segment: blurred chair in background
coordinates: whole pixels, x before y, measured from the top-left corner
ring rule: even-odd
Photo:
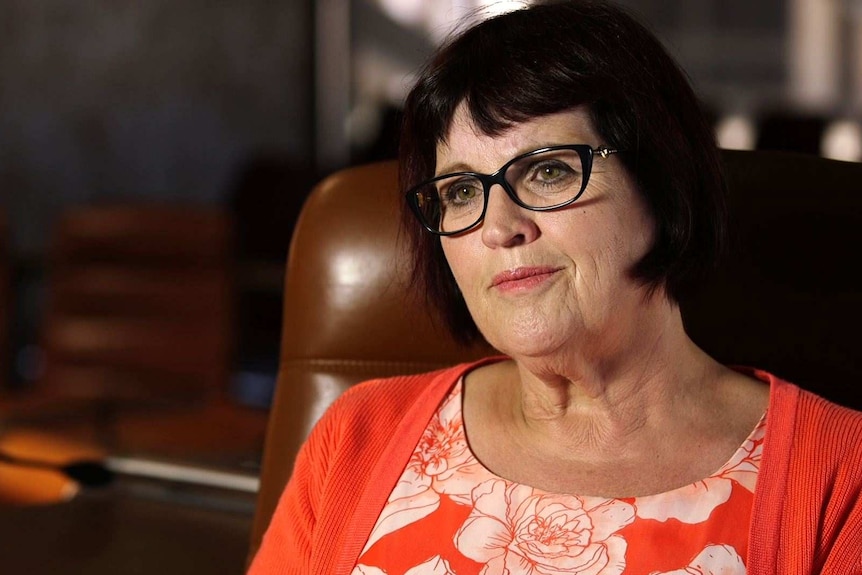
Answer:
[[[683,303],[683,316],[693,339],[722,362],[758,366],[839,402],[862,409],[862,364],[856,359],[862,340],[862,284],[852,271],[862,240],[862,165],[796,154],[725,150],[733,218],[739,231],[734,252],[706,291]],[[433,324],[418,297],[408,291],[408,260],[398,241],[397,165],[392,161],[344,170],[328,177],[315,188],[302,212],[292,240],[286,275],[283,333],[279,377],[270,417],[250,554],[254,555],[291,470],[296,452],[318,417],[340,393],[355,383],[370,378],[425,371],[494,353],[489,347],[466,348],[456,345],[445,330]]]
[[[0,422],[0,505],[30,505],[55,503],[68,500],[78,492],[78,484],[62,473],[47,466],[64,464],[73,460],[96,459],[102,456],[102,451],[87,443],[81,443],[48,433],[12,429],[4,417]],[[14,320],[13,265],[9,232],[5,212],[0,212],[0,393],[0,413],[7,408],[7,397],[10,392],[7,378],[12,372],[10,364],[12,359],[9,334]],[[16,460],[32,460],[47,463],[46,467],[22,465]]]
[[[232,218],[220,208],[167,205],[111,205],[78,207],[65,212],[56,223],[47,269],[47,304],[42,322],[43,375],[28,393],[27,410],[9,414],[13,421],[52,426],[71,421],[79,432],[116,451],[181,457],[236,450],[244,453],[260,449],[266,414],[237,405],[228,394],[234,346],[233,251]]]
[[[74,208],[63,215],[57,223],[48,265],[48,299],[42,341],[46,359],[43,390],[67,397],[126,399],[150,401],[185,401],[219,393],[227,387],[231,353],[231,221],[222,211],[207,208],[163,206],[102,206]]]

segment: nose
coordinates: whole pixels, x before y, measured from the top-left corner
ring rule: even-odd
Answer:
[[[486,211],[481,230],[483,243],[490,248],[505,247],[512,247],[529,243],[535,240],[539,235],[539,229],[534,218],[536,213],[521,207],[512,200],[500,184],[494,184],[486,193],[488,194]]]

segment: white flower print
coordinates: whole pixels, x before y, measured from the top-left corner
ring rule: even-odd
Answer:
[[[592,507],[585,507],[583,499],[574,496],[536,494],[532,488],[495,479],[480,484],[473,492],[474,509],[454,538],[456,546],[462,554],[485,565],[482,575],[555,575],[570,574],[593,575],[618,575],[624,570],[626,542],[617,532],[634,520],[634,510],[630,504],[617,500],[604,500]]]
[[[367,550],[382,537],[431,514],[439,507],[440,495],[445,494],[452,500],[463,505],[470,505],[470,491],[478,481],[477,477],[483,477],[488,475],[469,450],[463,428],[461,417],[461,389],[460,384],[441,406],[421,438],[397,485],[393,490],[363,550]]]
[[[652,519],[663,522],[672,518],[688,524],[702,523],[707,520],[715,508],[729,500],[734,482],[753,493],[762,454],[765,426],[763,420],[732,458],[717,473],[706,479],[687,486],[664,493],[635,499],[637,517],[645,519]]]
[[[387,575],[387,573],[381,569],[375,567],[363,565],[359,565],[355,566],[353,570],[351,571],[351,575]]]
[[[456,575],[451,569],[449,563],[438,555],[436,555],[423,563],[406,571],[403,575]]]
[[[651,575],[746,575],[746,568],[743,561],[734,548],[728,545],[710,545],[703,549],[685,568],[663,573],[655,572]]]

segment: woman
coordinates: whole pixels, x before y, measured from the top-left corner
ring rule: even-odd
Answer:
[[[343,394],[311,433],[250,572],[254,573],[457,574],[862,573],[862,414],[833,405],[771,375],[752,369],[728,369],[705,354],[686,336],[677,302],[699,284],[722,254],[725,231],[722,175],[711,132],[683,75],[651,34],[618,8],[600,2],[575,0],[538,5],[482,22],[455,38],[435,56],[406,100],[401,155],[406,225],[416,256],[415,277],[459,340],[485,339],[505,355],[424,375],[366,382]]]

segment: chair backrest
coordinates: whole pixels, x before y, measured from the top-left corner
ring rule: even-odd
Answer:
[[[834,161],[811,155],[775,152],[724,152],[730,190],[729,196],[734,244],[730,256],[704,291],[682,302],[682,311],[689,336],[711,355],[724,363],[761,367],[839,403],[862,409],[862,364],[857,357],[862,338],[862,282],[855,270],[862,248],[862,163]]]
[[[43,390],[70,396],[118,398],[191,399],[227,392],[232,344],[231,219],[222,209],[203,206],[137,204],[75,207],[62,214],[55,226],[47,272],[47,302],[41,338],[47,358]]]
[[[311,428],[330,403],[348,387],[360,381],[376,377],[423,372],[492,353],[490,346],[468,350],[456,345],[446,333],[432,322],[419,301],[406,290],[408,279],[407,260],[398,231],[397,166],[392,161],[351,168],[332,175],[317,185],[307,200],[295,228],[286,269],[280,366],[275,394],[270,410],[261,484],[252,536],[251,555],[255,552],[292,467],[294,456]]]
[[[840,401],[862,407],[857,384],[862,374],[862,365],[853,355],[859,346],[862,321],[862,285],[850,271],[862,245],[862,166],[805,156],[762,152],[725,152],[734,218],[739,230],[737,249],[707,290],[683,304],[686,327],[699,344],[724,362],[760,366]],[[431,322],[423,306],[406,289],[406,256],[398,236],[396,165],[390,161],[348,169],[330,176],[316,187],[305,206],[294,233],[287,266],[280,370],[269,422],[251,550],[254,554],[291,470],[294,456],[313,424],[330,403],[349,385],[373,377],[422,371],[493,353],[489,346],[466,350],[453,344],[449,337]]]

